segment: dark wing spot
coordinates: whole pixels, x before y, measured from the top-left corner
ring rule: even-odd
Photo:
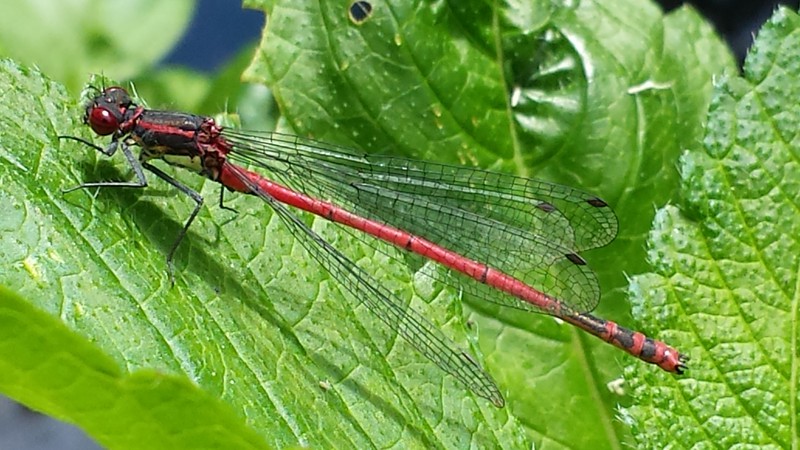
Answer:
[[[575,253],[569,253],[564,256],[568,259],[568,260],[574,264],[579,265],[586,265],[587,263],[581,256]]]
[[[348,13],[351,21],[357,25],[363,23],[371,15],[373,7],[370,2],[366,1],[355,1],[350,5]]]
[[[541,202],[535,206],[537,207],[537,208],[547,213],[548,213],[552,212],[556,210],[556,207],[550,203],[546,202]]]
[[[600,208],[603,207],[608,207],[607,203],[601,199],[596,197],[594,197],[586,200],[589,205]]]

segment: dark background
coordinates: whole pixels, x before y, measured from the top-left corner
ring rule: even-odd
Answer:
[[[700,0],[687,2],[675,0],[660,0],[656,2],[662,5],[665,11],[669,11],[686,3],[692,5],[702,13],[708,20],[714,24],[718,32],[727,42],[741,65],[754,35],[762,24],[772,15],[772,11],[780,4],[785,5],[797,11],[800,1],[758,0]]]
[[[226,62],[244,46],[257,42],[264,23],[263,12],[242,9],[238,3],[230,0],[199,0],[192,22],[183,38],[161,64],[170,66],[181,65],[203,72],[211,73],[224,66]],[[56,449],[63,450],[100,448],[78,429],[36,413],[0,396],[0,449]],[[686,3],[692,4],[714,24],[719,33],[728,43],[737,59],[741,64],[756,32],[762,23],[770,17],[774,8],[781,3],[796,10],[800,1],[754,0],[700,0],[689,2],[673,0],[658,1],[667,12]]]

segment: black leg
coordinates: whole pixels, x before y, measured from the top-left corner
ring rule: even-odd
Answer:
[[[196,206],[167,254],[167,263],[170,280],[174,285],[173,257],[177,248],[187,233],[189,228],[199,212],[204,202],[203,197],[195,191],[179,182],[175,179],[159,169],[145,162],[140,162],[133,154],[129,146],[114,140],[105,149],[81,138],[70,136],[59,136],[60,139],[71,139],[82,143],[108,156],[112,156],[117,150],[121,150],[135,174],[136,180],[131,182],[124,182],[118,181],[85,183],[64,191],[65,193],[80,189],[95,187],[124,187],[143,188],[147,186],[147,182],[144,172],[145,168],[195,201]]]
[[[148,170],[180,191],[191,198],[196,203],[195,207],[175,241],[171,247],[167,255],[167,261],[168,269],[171,281],[174,285],[173,255],[187,233],[189,228],[199,212],[203,204],[204,200],[199,193],[184,185],[158,168],[147,163],[141,163],[141,166]]]
[[[233,208],[225,206],[223,201],[224,199],[224,193],[225,187],[221,185],[220,187],[219,206],[222,209],[237,213],[237,212],[238,211]]]
[[[108,156],[113,156],[117,149],[118,144],[116,140],[114,140],[106,147],[101,147],[85,139],[79,137],[73,136],[61,135],[57,137],[60,139],[73,140],[79,142],[92,148]]]
[[[81,142],[95,149],[108,156],[112,156],[119,148],[125,156],[136,177],[136,181],[127,182],[117,181],[84,183],[72,188],[64,190],[63,193],[71,192],[80,189],[95,187],[124,187],[143,188],[147,186],[147,181],[143,171],[143,166],[133,154],[129,147],[123,143],[120,145],[117,141],[113,141],[105,148],[99,147],[92,143],[79,138],[68,136],[63,137]]]

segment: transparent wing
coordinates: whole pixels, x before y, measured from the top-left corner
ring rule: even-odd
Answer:
[[[231,157],[267,170],[272,178],[309,196],[324,199],[365,217],[394,226],[515,277],[537,289],[559,299],[580,313],[591,311],[599,302],[600,290],[595,276],[577,252],[607,245],[617,234],[618,222],[611,208],[597,197],[565,186],[472,168],[399,158],[358,154],[350,149],[277,133],[256,133],[225,130],[226,137],[236,148]],[[453,273],[451,280],[470,293],[501,305],[540,312],[535,306]]]
[[[399,299],[349,259],[307,226],[283,204],[277,201],[259,188],[235,167],[230,167],[240,180],[258,196],[268,203],[308,253],[330,273],[345,289],[348,294],[358,302],[362,303],[382,321],[406,340],[418,351],[435,363],[444,371],[454,376],[477,395],[487,399],[500,408],[504,405],[503,397],[493,380],[468,353],[460,349],[436,327],[414,310],[403,306]]]

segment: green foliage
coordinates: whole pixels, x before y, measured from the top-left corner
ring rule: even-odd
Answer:
[[[190,20],[194,2],[190,0],[163,1],[159,0],[77,0],[48,2],[22,0],[5,3],[0,19],[0,55],[14,58],[28,65],[35,64],[53,78],[61,81],[73,92],[78,92],[84,83],[88,74],[102,72],[113,78],[120,79],[128,78],[140,72],[142,68],[155,63],[165,56],[185,30]]]
[[[693,358],[691,377],[677,381],[670,390],[647,373],[636,368],[629,373],[636,401],[628,410],[641,447],[661,448],[664,441],[685,448],[746,446],[764,448],[796,448],[798,444],[798,312],[798,256],[800,252],[800,188],[800,150],[800,108],[795,100],[800,98],[800,83],[796,76],[800,69],[800,16],[783,8],[764,26],[746,61],[743,77],[730,74],[717,79],[704,140],[688,150],[680,159],[682,211],[670,206],[658,211],[651,236],[649,257],[657,272],[633,279],[634,311],[649,327],[670,323],[668,337],[684,346]]]
[[[143,72],[149,64],[139,59],[139,93],[154,107],[184,108],[200,113],[241,112],[244,124],[271,124],[270,97],[234,80],[249,59],[247,80],[267,84],[281,110],[283,129],[371,151],[477,165],[572,185],[597,193],[616,208],[622,227],[619,239],[607,248],[585,255],[600,277],[605,293],[600,314],[655,335],[693,356],[690,373],[681,378],[662,373],[548,317],[495,309],[466,298],[471,329],[465,329],[457,293],[408,267],[320,221],[307,221],[407,302],[480,357],[508,397],[508,407],[500,411],[466,391],[341,292],[258,199],[227,195],[236,213],[215,208],[218,186],[190,174],[175,175],[210,199],[176,255],[176,284],[170,287],[163,258],[192,206],[158,179],[146,190],[61,191],[86,181],[121,179],[130,176],[120,157],[110,161],[83,145],[56,139],[59,134],[90,136],[81,124],[79,99],[42,75],[7,60],[0,67],[0,250],[0,337],[0,391],[59,418],[78,424],[109,448],[222,446],[405,447],[621,448],[635,441],[642,447],[732,446],[740,442],[790,448],[797,436],[796,325],[797,187],[794,110],[798,17],[783,10],[763,33],[742,79],[731,71],[719,80],[712,100],[712,76],[732,67],[731,58],[709,27],[687,8],[663,17],[655,7],[633,0],[585,1],[574,8],[552,2],[373,2],[372,16],[356,25],[347,16],[347,3],[293,1],[260,4],[270,17],[254,57],[242,56],[214,80],[176,69]],[[648,259],[657,272],[636,277],[631,285],[634,319],[627,318],[624,274],[648,272]],[[625,365],[624,397],[607,388]]]
[[[123,374],[116,362],[86,339],[85,335],[71,330],[58,318],[39,309],[0,286],[0,344],[2,379],[2,390],[34,408],[44,410],[56,417],[79,423],[103,445],[117,449],[166,448],[212,448],[245,449],[266,448],[261,438],[244,424],[227,406],[183,377],[176,377],[148,369]]]
[[[175,390],[175,399],[187,396],[187,383],[198,385],[197,410],[224,412],[206,423],[211,429],[234,418],[260,435],[268,445],[279,447],[309,443],[326,447],[385,445],[395,441],[464,446],[471,442],[522,443],[522,431],[515,425],[505,429],[498,422],[507,420],[507,413],[475,398],[340,292],[337,284],[297,246],[295,240],[258,199],[230,195],[227,204],[238,212],[204,209],[176,256],[176,284],[170,287],[164,257],[192,206],[157,179],[148,190],[109,189],[62,193],[85,180],[126,179],[124,161],[100,158],[95,150],[71,141],[58,141],[57,134],[88,134],[79,121],[81,104],[37,73],[5,60],[0,68],[0,80],[8,106],[0,114],[0,141],[3,149],[0,199],[7,207],[1,219],[3,284],[37,310],[56,318],[93,350],[80,353],[94,367],[93,354],[104,354],[103,366],[139,381],[153,376]],[[451,320],[461,314],[455,294],[424,277],[409,273],[408,268],[320,222],[313,227],[362,263],[376,267],[376,276],[401,297],[464,343],[463,323]],[[91,384],[76,383],[69,377],[25,377],[5,370],[0,378],[1,390],[35,407],[82,426],[111,448],[126,448],[131,433],[122,426],[98,434],[94,415],[83,413],[86,404],[74,399],[94,398]],[[21,336],[0,353],[2,363],[15,366],[22,353],[46,361],[58,351],[48,351]],[[141,409],[100,406],[105,420],[122,424],[141,423]],[[179,178],[211,199],[217,199],[218,185],[179,172]],[[178,422],[164,425],[165,434],[185,423],[185,402],[159,405]],[[194,434],[163,441],[169,448],[197,448]],[[72,351],[74,337],[54,340]],[[0,322],[0,328],[18,331],[22,326]],[[18,321],[12,314],[0,318]]]

